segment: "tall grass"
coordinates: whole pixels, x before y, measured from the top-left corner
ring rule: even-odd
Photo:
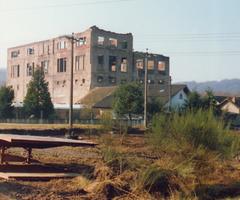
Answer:
[[[197,149],[197,148],[201,147],[218,153],[223,156],[227,156],[235,154],[239,148],[239,138],[229,133],[228,128],[224,127],[224,122],[216,118],[211,110],[209,111],[198,110],[197,112],[188,111],[184,114],[180,114],[176,113],[170,116],[162,115],[155,116],[153,120],[152,127],[152,131],[150,135],[150,142],[156,149],[169,148],[173,147],[180,150],[182,147],[186,147],[186,145],[190,145]]]

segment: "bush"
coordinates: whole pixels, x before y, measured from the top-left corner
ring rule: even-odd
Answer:
[[[155,116],[153,120],[152,128],[152,132],[150,135],[150,143],[156,148],[168,147],[181,148],[187,145],[192,145],[196,149],[200,147],[206,148],[206,149],[218,152],[222,156],[232,155],[236,153],[239,147],[239,139],[235,136],[230,134],[228,129],[224,127],[224,123],[213,115],[212,111],[207,111],[199,110],[195,112],[189,111],[182,115],[176,113],[170,116]]]

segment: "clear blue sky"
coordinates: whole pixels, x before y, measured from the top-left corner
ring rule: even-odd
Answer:
[[[240,68],[239,64],[240,56],[240,0],[43,0],[39,1],[29,0],[0,0],[0,68],[6,67],[7,60],[6,53],[8,47],[45,39],[72,32],[80,32],[93,25],[97,25],[101,28],[118,32],[132,32],[134,36],[134,50],[144,50],[148,48],[153,52],[170,56],[171,62],[171,73],[174,81],[188,81],[193,80],[200,81],[239,78],[240,74]]]

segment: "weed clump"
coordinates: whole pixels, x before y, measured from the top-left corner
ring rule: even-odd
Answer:
[[[229,134],[229,130],[224,127],[224,123],[213,115],[212,111],[208,111],[198,110],[197,112],[189,111],[184,114],[180,114],[176,113],[170,116],[162,115],[155,116],[153,120],[152,131],[149,137],[150,144],[157,149],[168,148],[182,149],[187,146],[190,145],[195,149],[202,147],[208,150],[218,152],[222,156],[230,156],[234,155],[237,151],[239,147],[239,140],[233,135]]]

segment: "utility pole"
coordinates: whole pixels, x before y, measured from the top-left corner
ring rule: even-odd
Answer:
[[[172,94],[171,87],[171,76],[169,76],[168,84],[169,84],[168,88],[169,100],[168,112],[170,113],[171,111],[171,96],[172,98],[171,92]]]
[[[71,41],[71,64],[70,73],[70,77],[69,100],[69,128],[67,137],[73,137],[73,76],[74,60],[74,42],[76,41],[80,41],[80,39],[74,37],[74,33],[71,34],[73,35],[65,35],[60,37],[66,38]]]
[[[148,49],[146,49],[145,64],[145,71],[144,86],[144,127],[147,128],[147,96],[148,92],[147,94],[148,84]]]
[[[73,122],[73,75],[74,59],[74,33],[72,33],[71,42],[71,61],[70,78],[70,85],[69,102],[69,136],[71,137],[73,133],[72,134]]]

